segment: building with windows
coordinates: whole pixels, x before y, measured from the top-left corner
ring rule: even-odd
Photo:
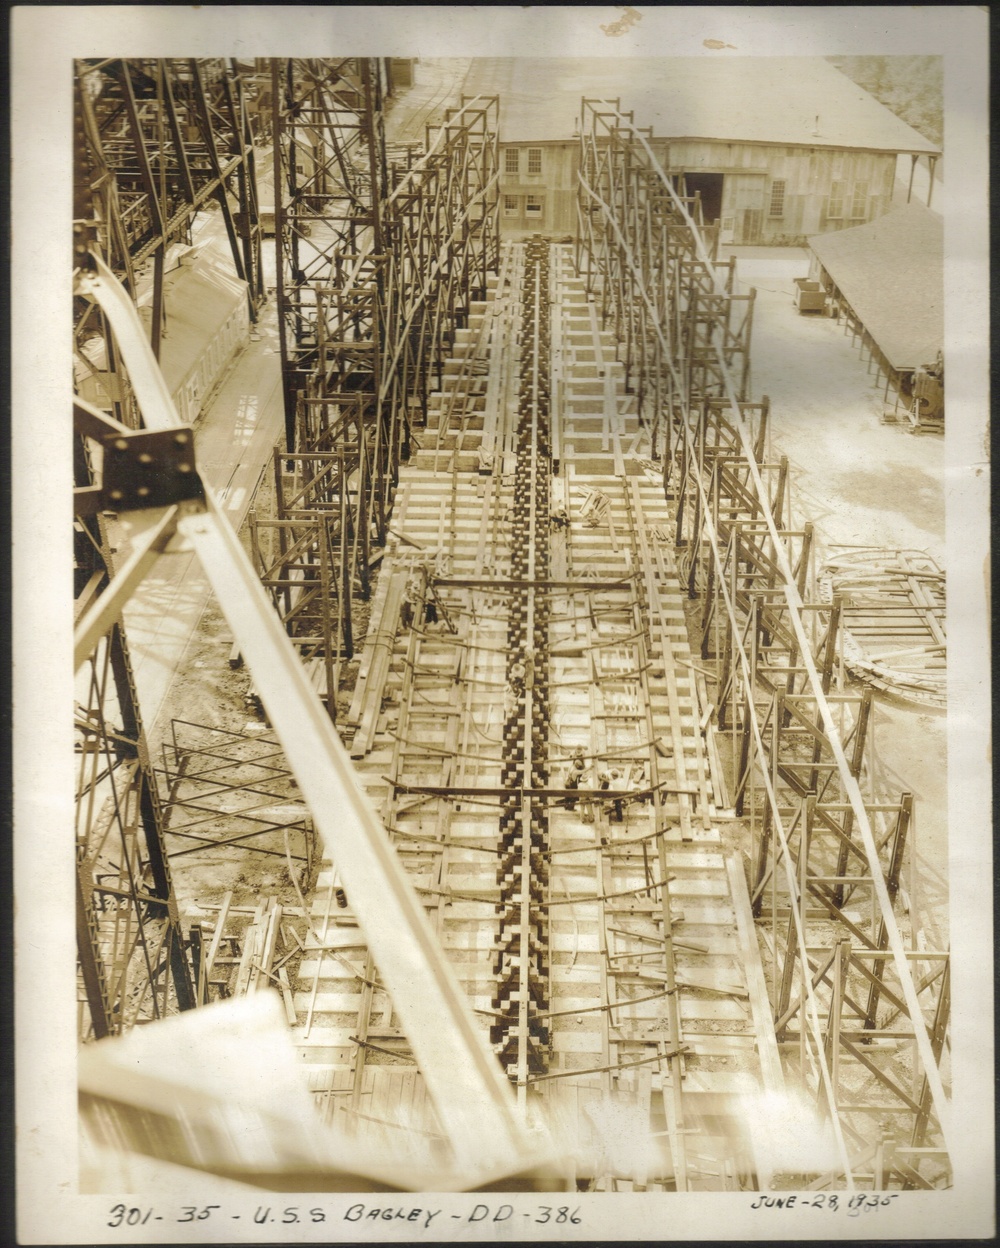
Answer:
[[[497,92],[501,97],[501,229],[505,237],[518,238],[537,231],[555,237],[576,233],[579,98],[615,101],[656,136],[650,143],[665,170],[688,195],[698,195],[706,224],[718,223],[719,242],[740,245],[805,245],[808,236],[868,223],[886,212],[893,201],[899,156],[926,162],[932,175],[940,150],[834,67],[820,58],[608,58],[596,59],[506,59],[474,62],[465,82],[464,93]]]
[[[509,143],[501,146],[501,233],[506,236],[515,237],[540,231],[555,235],[574,234],[576,224],[576,190],[577,144],[575,140],[528,144]]]

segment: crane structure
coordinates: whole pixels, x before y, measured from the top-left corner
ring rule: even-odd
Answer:
[[[324,1131],[392,1159],[357,1183],[439,1167],[436,1181],[608,1191],[940,1188],[950,1183],[948,1100],[949,953],[918,943],[900,901],[914,797],[880,791],[871,759],[872,694],[844,675],[842,600],[817,589],[811,525],[794,522],[787,460],[769,457],[769,401],[750,399],[753,292],[741,294],[701,224],[699,204],[663,170],[653,133],[612,100],[581,101],[577,239],[500,243],[497,194],[499,99],[461,96],[415,146],[392,143],[388,66],[376,58],[272,60],[265,75],[218,62],[93,62],[79,68],[77,323],[99,327],[109,379],[100,404],[77,393],[78,935],[81,1041],[96,1042],[211,1001],[210,965],[223,937],[224,911],[206,953],[171,887],[164,797],[150,760],[120,611],[162,552],[183,539],[195,549],[252,675],[272,730],[259,757],[301,791],[322,851],[318,879],[297,910],[296,955],[270,965],[281,915],[258,905],[262,941],[237,978],[237,995],[274,983]],[[276,303],[285,435],[273,449],[273,510],[251,513],[248,556],[198,472],[197,433],[180,421],[158,367],[157,266],[206,200],[215,195],[253,316],[265,292],[249,95],[270,86]],[[804,1103],[829,1148],[822,1166],[767,1151],[766,1118]],[[89,1062],[88,1089],[104,1106],[143,1108],[143,1089],[119,1090]],[[204,747],[217,775],[249,753],[232,731],[224,747]],[[152,257],[153,318],[141,323],[139,265]],[[617,1153],[603,1138],[609,1124],[638,1143]],[[231,1174],[233,1162],[191,1157],[184,1163]],[[292,1173],[304,1154],[293,1145],[279,1159]],[[113,557],[124,525],[131,555]]]
[[[134,302],[144,301],[149,310],[148,334],[154,356],[159,359],[165,330],[164,282],[170,246],[189,242],[194,215],[213,203],[224,218],[235,273],[244,284],[249,316],[255,316],[264,294],[256,200],[256,148],[246,85],[236,64],[218,59],[103,59],[77,62],[75,84],[74,264],[83,266],[96,249]],[[78,943],[86,1008],[81,1017],[81,1033],[104,1037],[195,1003],[190,960],[176,902],[163,835],[164,817],[140,708],[125,630],[118,620],[88,657],[87,676],[77,689],[78,774],[77,811]],[[135,460],[102,445],[107,435],[127,436],[141,428],[141,415],[101,305],[78,292],[74,301],[74,341],[78,388],[74,401],[75,534],[74,597],[78,617],[106,586],[115,566],[108,515],[148,486],[134,479]],[[116,485],[111,460],[117,453],[121,463]],[[101,813],[110,794],[111,814]]]

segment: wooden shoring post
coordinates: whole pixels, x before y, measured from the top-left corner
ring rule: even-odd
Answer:
[[[759,405],[759,423],[753,453],[758,465],[762,465],[766,448],[770,408],[770,399],[768,395],[763,395]]]
[[[815,967],[811,961],[809,965],[811,987],[815,990],[825,978],[838,953],[839,947],[838,941],[831,952],[827,953]],[[790,1022],[803,1007],[806,998],[800,995],[791,1001],[784,1015],[775,1021],[774,1026],[776,1032],[785,1030]]]
[[[800,598],[804,598],[813,533],[813,524],[805,523],[799,559],[795,567],[796,585]],[[788,675],[785,682],[785,692],[790,697],[795,693],[796,671],[800,655],[798,643],[793,637],[788,653]],[[783,715],[782,726],[789,727],[791,722],[791,712],[786,705]]]
[[[814,529],[812,522],[806,522],[803,527],[802,542],[799,559],[795,567],[796,587],[800,597],[805,603],[807,596],[806,592],[809,580],[810,565],[813,547]]]
[[[912,793],[904,792],[901,797],[900,807],[897,816],[889,865],[886,874],[886,883],[890,898],[895,899],[897,894],[907,831],[912,814],[913,798]],[[877,1028],[878,1008],[885,965],[884,959],[876,959],[872,968],[873,977],[870,985],[864,1025],[866,1029],[873,1030]],[[881,952],[887,948],[887,930],[884,918],[879,921],[874,947]]]
[[[858,710],[858,717],[855,725],[853,749],[849,763],[850,774],[856,779],[860,776],[864,758],[865,745],[873,707],[874,691],[870,685],[865,685]],[[846,877],[850,851],[847,843],[851,840],[854,824],[854,816],[853,809],[849,808],[845,813],[843,829],[845,840],[841,845],[838,857],[836,874],[841,877]],[[834,901],[838,908],[843,906],[846,895],[846,885],[841,883],[835,886]]]
[[[944,1048],[950,1017],[950,960],[945,964],[932,1026],[930,1035],[931,1047],[935,1060],[939,1061]],[[922,1080],[918,1098],[919,1110],[915,1117],[911,1139],[911,1148],[919,1148],[923,1147],[933,1107],[931,1094],[926,1074]],[[904,1187],[914,1186],[905,1183]]]
[[[831,607],[822,659],[821,678],[822,693],[827,694],[831,688],[833,672],[836,658],[838,633],[842,609],[842,598],[836,594]],[[812,761],[815,765],[820,762],[824,746],[819,737],[822,732],[822,719],[818,712],[814,720],[817,737],[813,745]],[[810,772],[808,785],[809,789],[816,789],[818,781],[818,774],[815,768]]]
[[[743,714],[738,718],[735,712],[737,682],[734,675],[733,681],[734,699],[733,732],[739,727],[740,739],[736,777],[737,795],[735,809],[736,817],[742,817],[752,764],[750,760],[750,744],[753,733],[752,721],[755,714],[754,695],[754,684],[744,690]],[[756,681],[759,627],[757,619],[759,602],[755,598],[751,600],[748,620],[749,656],[752,680]],[[734,631],[734,654],[739,643]]]
[[[353,591],[352,578],[352,563],[348,553],[348,528],[350,521],[350,503],[347,495],[348,481],[345,463],[342,467],[342,485],[340,499],[340,547],[339,556],[341,577],[340,598],[338,616],[338,641],[337,660],[339,672],[340,654],[344,654],[348,660],[353,658],[354,648],[353,643],[352,596]]]
[[[691,519],[691,535],[688,545],[688,570],[686,580],[686,589],[688,600],[693,601],[698,597],[697,577],[699,554],[702,538],[703,512],[700,492],[695,491],[693,502],[693,509]]]
[[[907,834],[912,816],[913,796],[911,792],[905,791],[901,795],[900,808],[896,823],[889,863],[886,874],[886,884],[890,899],[894,902],[898,892],[904,852],[906,844]]]
[[[370,599],[371,585],[371,561],[372,525],[368,518],[367,499],[370,493],[370,475],[367,456],[360,454],[357,472],[357,484],[358,500],[353,512],[348,509],[347,518],[352,528],[353,544],[351,558],[353,573],[359,576],[361,598],[366,601]],[[385,546],[388,534],[388,512],[383,511],[375,537],[376,545]],[[350,477],[345,464],[342,470],[343,490],[345,496],[349,489]],[[362,440],[362,429],[359,421],[358,432],[359,446]],[[351,633],[350,648],[353,649],[353,627]],[[346,609],[350,614],[349,603]]]
[[[324,666],[327,709],[332,718],[336,719],[336,683],[334,657],[336,653],[336,668],[339,672],[339,658],[341,651],[341,618],[344,604],[339,604],[341,609],[338,613],[338,625],[334,636],[330,616],[332,594],[329,541],[328,518],[321,513],[316,531],[319,561],[321,630],[323,652],[322,661]]]
[[[788,1012],[797,961],[797,943],[795,911],[798,906],[804,919],[808,890],[806,882],[808,871],[808,860],[815,805],[815,794],[809,793],[802,799],[796,822],[799,827],[799,853],[796,861],[797,875],[797,895],[789,895],[788,901],[789,909],[786,938],[784,944],[784,961],[774,1009],[775,1021],[785,1016]],[[783,1040],[784,1030],[777,1033],[778,1041]],[[808,967],[802,967],[803,973],[808,975]],[[788,829],[789,835],[794,828],[794,824]],[[803,989],[802,1000],[807,997]],[[777,954],[777,940],[774,948]]]
[[[788,478],[789,462],[787,456],[781,455],[779,462],[778,477],[775,492],[770,503],[770,510],[776,526],[780,530],[785,528],[784,515]]]
[[[676,500],[675,545],[679,550],[687,545],[687,540],[684,535],[684,513],[689,471],[689,440],[685,437],[679,436],[677,442],[679,461]],[[686,411],[678,398],[679,419],[683,422],[686,418]]]
[[[716,569],[713,561],[708,561],[706,579],[700,623],[700,636],[699,653],[701,658],[707,660],[709,656],[709,635],[713,621],[715,605],[715,585]],[[717,475],[713,477],[711,501],[715,515],[716,528],[718,526],[718,479]]]
[[[750,343],[756,295],[756,288],[751,286],[750,290],[744,322],[741,328],[741,348],[743,356],[743,363],[738,397],[741,402],[748,401],[751,372],[751,364]]]
[[[771,851],[773,811],[770,801],[764,804],[760,837],[758,844],[754,874],[751,905],[754,918],[760,917],[764,898],[764,888],[769,874],[768,861]]]
[[[850,936],[841,936],[836,942],[834,950],[832,979],[826,1031],[824,1038],[824,1052],[835,1094],[839,1086],[839,1065],[841,1046],[841,1030],[846,981],[850,960]],[[820,1086],[818,1099],[820,1115],[824,1115],[827,1110],[834,1112]],[[803,1025],[800,1029],[804,1035],[805,1029]]]
[[[720,730],[726,730],[727,710],[731,710],[731,719],[735,742],[737,711],[736,651],[739,644],[734,623],[728,611],[723,611],[717,603],[716,612],[717,631],[716,640],[716,656],[718,668],[718,723]],[[736,600],[736,574],[739,562],[743,526],[737,521],[732,524],[727,549],[728,572],[731,600]],[[738,782],[740,774],[739,770],[735,775]]]
[[[203,944],[201,923],[191,923],[189,937],[190,941],[192,970],[195,987],[195,1006],[202,1006],[205,1002],[205,952]]]

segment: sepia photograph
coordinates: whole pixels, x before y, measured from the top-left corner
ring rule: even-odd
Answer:
[[[18,1243],[84,1244],[987,1238],[994,1235],[992,849],[990,786],[987,99],[986,6],[887,8],[20,6],[13,24],[14,208],[14,680]]]

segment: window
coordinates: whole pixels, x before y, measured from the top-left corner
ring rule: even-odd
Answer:
[[[505,173],[517,175],[520,171],[520,165],[519,158],[520,152],[518,148],[509,147],[505,149]]]
[[[541,197],[528,195],[525,200],[525,215],[529,217],[534,217],[541,218],[543,211],[543,202]]]
[[[854,184],[851,212],[851,219],[864,219],[867,217],[868,195],[868,182],[858,182]]]
[[[832,219],[839,219],[843,217],[843,205],[846,187],[843,181],[832,181],[830,189],[827,211],[827,218]]]
[[[535,149],[527,149],[527,174],[542,174],[542,153],[541,149],[533,148]]]
[[[786,180],[773,180],[771,186],[771,194],[768,215],[771,218],[779,218],[783,217],[785,196]]]
[[[503,215],[507,217],[519,216],[518,196],[506,194],[503,197]]]

